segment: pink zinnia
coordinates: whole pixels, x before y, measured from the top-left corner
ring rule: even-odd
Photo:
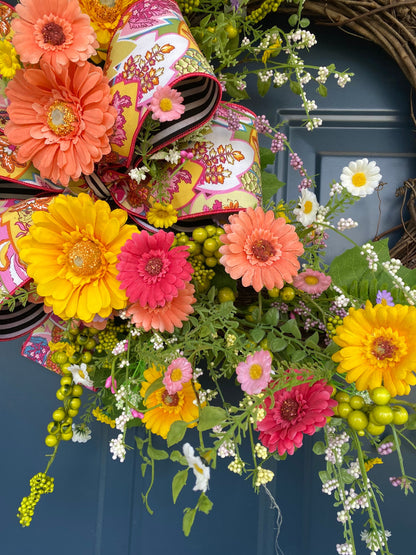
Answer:
[[[183,96],[175,89],[173,89],[168,86],[158,86],[153,95],[150,105],[150,109],[153,113],[152,118],[161,122],[176,120],[184,113],[185,107],[183,104]]]
[[[309,269],[296,275],[293,279],[293,284],[296,288],[309,294],[318,295],[322,294],[331,284],[331,277],[321,272],[310,269]]]
[[[330,397],[334,389],[326,383],[323,379],[312,384],[306,383],[295,386],[290,390],[282,389],[275,392],[273,405],[271,397],[266,398],[264,405],[266,412],[266,417],[257,424],[257,428],[260,432],[259,441],[272,453],[277,450],[280,456],[287,452],[289,456],[293,454],[295,449],[302,446],[304,434],[313,435],[317,429],[325,425],[328,417],[333,415],[332,407],[338,403]]]
[[[237,379],[240,384],[243,391],[250,395],[257,394],[265,389],[270,379],[271,367],[272,360],[269,351],[263,350],[248,356],[245,362],[240,362],[236,369]]]
[[[169,394],[172,395],[183,389],[183,384],[188,382],[191,380],[193,373],[192,367],[188,360],[183,357],[179,357],[172,361],[172,362],[168,367],[162,380],[165,387]]]
[[[126,242],[118,256],[119,263],[115,266],[119,272],[117,278],[121,283],[120,288],[125,290],[130,302],[151,308],[162,307],[178,295],[178,291],[183,289],[190,280],[193,269],[187,258],[189,253],[187,246],[179,246],[171,248],[174,238],[174,233],[161,230],[151,236],[145,231],[134,235]]]

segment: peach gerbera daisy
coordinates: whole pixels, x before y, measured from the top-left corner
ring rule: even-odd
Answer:
[[[164,332],[173,333],[175,327],[181,328],[184,322],[193,311],[192,305],[197,301],[193,295],[195,290],[193,284],[187,283],[184,288],[178,291],[178,295],[161,307],[150,308],[149,306],[142,306],[138,303],[135,303],[128,308],[127,315],[131,317],[133,323],[138,327],[142,328],[146,331],[154,329]]]
[[[293,226],[286,223],[285,218],[276,218],[271,210],[265,213],[260,206],[255,209],[249,207],[247,211],[229,216],[230,224],[224,225],[225,233],[219,237],[224,244],[219,250],[222,255],[220,261],[229,275],[234,279],[242,278],[242,283],[244,287],[252,286],[256,291],[260,291],[264,286],[269,290],[275,287],[282,288],[285,281],[291,283],[300,266],[298,258],[303,252],[303,246],[298,237]]]
[[[14,32],[13,42],[22,62],[36,64],[42,59],[58,68],[62,67],[70,62],[83,63],[91,56],[96,54],[95,48],[99,47],[94,31],[91,26],[89,16],[82,13],[77,0],[50,0],[46,3],[38,0],[20,0],[16,7],[16,12],[20,16],[12,21],[12,28]]]
[[[66,186],[71,178],[78,181],[82,173],[91,174],[94,170],[94,164],[111,151],[109,140],[116,117],[116,109],[110,105],[111,99],[110,89],[101,69],[89,63],[81,66],[71,63],[58,73],[48,64],[41,62],[40,68],[22,70],[17,72],[13,80],[9,82],[5,92],[9,101],[8,112],[10,120],[5,127],[5,132],[10,143],[19,147],[16,156],[19,163],[31,161],[43,177]]]
[[[199,408],[196,402],[196,392],[201,388],[200,384],[196,382],[192,384],[189,380],[180,391],[170,394],[164,386],[151,393],[146,397],[146,393],[149,387],[162,376],[162,373],[153,366],[144,371],[144,380],[140,393],[144,400],[144,404],[147,409],[142,420],[145,425],[152,433],[157,434],[166,439],[171,425],[176,421],[180,420],[188,423],[189,428],[195,427],[199,416]]]
[[[124,309],[128,301],[117,279],[116,261],[122,246],[137,229],[134,225],[125,225],[127,214],[124,210],[118,209],[112,211],[107,203],[100,200],[95,202],[84,192],[77,197],[58,195],[52,200],[47,211],[38,211],[33,214],[33,224],[29,229],[29,233],[18,241],[19,257],[27,264],[27,274],[33,278],[37,286],[37,293],[43,297],[46,306],[52,307],[54,313],[63,319],[78,318],[86,322],[92,321],[95,315],[105,318],[111,314],[113,309]]]

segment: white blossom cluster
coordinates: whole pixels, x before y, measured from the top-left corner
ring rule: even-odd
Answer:
[[[336,182],[332,184],[330,189],[329,196],[332,197],[336,194],[340,194],[342,192],[343,188],[343,187],[340,183]]]
[[[361,473],[358,459],[356,459],[356,461],[351,462],[349,467],[347,470],[348,473],[356,479],[357,479],[360,477]]]
[[[134,168],[129,171],[128,174],[130,178],[138,183],[146,179],[146,173],[150,171],[149,170],[146,166],[142,166],[139,168]]]
[[[349,437],[347,433],[343,432],[338,435],[335,432],[335,427],[327,426],[328,446],[325,451],[325,460],[330,462],[334,464],[341,464],[343,460],[343,456],[341,450],[342,446],[349,441]]]
[[[235,457],[235,459],[228,465],[228,469],[232,472],[241,475],[244,468],[244,463],[239,457]]]
[[[266,459],[268,456],[268,451],[266,447],[260,443],[256,443],[254,448],[255,452],[258,458],[262,459]]]
[[[327,80],[329,73],[329,71],[327,67],[325,66],[320,66],[318,72],[318,76],[316,77],[316,81],[319,83],[324,84]]]
[[[118,458],[120,462],[124,462],[126,453],[126,450],[123,438],[123,434],[121,432],[117,437],[109,441],[110,452],[112,455],[112,459],[115,460]]]
[[[317,42],[315,35],[309,31],[302,29],[298,29],[295,31],[290,32],[287,36],[288,41],[296,44],[296,48],[300,49],[313,47]]]
[[[335,79],[337,79],[337,84],[342,88],[344,88],[347,83],[351,81],[351,77],[350,76],[346,74],[342,75],[342,74],[335,73],[334,76]]]
[[[391,533],[388,529],[384,531],[384,536],[381,530],[373,530],[369,531],[365,530],[361,532],[361,539],[365,542],[368,549],[372,551],[370,555],[375,555],[381,548],[385,546],[385,542],[384,537],[387,540],[391,535]]]
[[[284,73],[282,73],[277,71],[274,73],[273,80],[273,84],[279,87],[280,86],[282,86],[288,79],[287,75]]]
[[[336,547],[338,555],[354,555],[354,553],[352,545],[349,543],[346,543],[342,544],[337,544]]]
[[[339,231],[343,231],[347,230],[352,229],[358,226],[358,222],[355,221],[350,218],[345,219],[341,217],[337,224],[337,228]]]
[[[406,285],[404,281],[398,274],[398,272],[402,265],[401,260],[393,258],[389,261],[383,262],[382,265],[384,269],[391,277],[393,280],[395,288],[400,288],[403,292],[409,304],[414,305],[416,304],[416,290],[411,289],[410,286]]]
[[[374,247],[371,244],[367,243],[362,246],[360,253],[363,256],[365,256],[370,270],[377,271],[379,258],[375,251]]]
[[[322,119],[316,117],[306,123],[306,129],[309,131],[311,131],[316,128],[322,125]]]
[[[262,467],[258,467],[257,472],[255,484],[256,487],[258,487],[269,482],[273,480],[274,476],[274,472],[270,470],[266,469]]]

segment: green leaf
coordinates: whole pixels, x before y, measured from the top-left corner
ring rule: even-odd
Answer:
[[[353,482],[355,479],[345,468],[341,468],[340,473],[341,471],[341,476],[344,483],[348,484]]]
[[[301,333],[298,327],[297,323],[295,319],[289,319],[280,329],[280,330],[293,336],[298,339],[302,338],[301,337]]]
[[[276,156],[276,153],[270,152],[272,151],[268,148],[262,147],[259,148],[260,154],[260,162],[261,170],[263,170],[269,165],[270,165],[274,164]]]
[[[305,28],[309,26],[310,24],[310,20],[307,18],[305,17],[301,19],[299,23],[300,27]]]
[[[416,413],[412,413],[414,414],[409,415],[409,418],[405,426],[406,428],[407,429],[412,430],[416,430]]]
[[[186,459],[181,452],[177,450],[173,450],[170,455],[170,457],[171,461],[176,462],[178,462],[186,467],[188,464],[186,460]]]
[[[190,509],[192,508],[187,508],[184,510],[183,525],[183,531],[185,536],[189,536],[192,526],[193,525],[196,513],[196,508]]]
[[[318,332],[315,331],[312,336],[308,337],[305,342],[305,345],[312,348],[318,348],[319,335]]]
[[[200,415],[199,422],[197,427],[200,432],[212,429],[215,426],[223,423],[227,416],[226,412],[223,408],[215,406],[206,406],[201,410]]]
[[[331,474],[326,471],[321,471],[317,474],[319,474],[319,477],[322,483],[325,483],[331,479]]]
[[[148,441],[136,436],[135,435],[135,440],[137,448],[142,451],[145,441]]]
[[[202,492],[199,498],[197,505],[198,510],[207,514],[209,513],[213,506],[213,504],[209,498],[208,498],[204,492]]]
[[[286,185],[278,179],[275,174],[270,173],[266,171],[261,171],[262,200],[264,207],[282,186]]]
[[[317,455],[323,455],[325,452],[326,447],[324,442],[320,441],[317,441],[313,446],[313,452]]]
[[[227,81],[226,84],[226,90],[228,94],[232,99],[237,100],[242,100],[250,97],[248,93],[245,89],[241,89],[237,88],[235,84],[233,82]]]
[[[154,460],[164,460],[168,458],[170,458],[169,457],[168,453],[164,450],[160,450],[153,447],[154,446],[149,445],[147,451],[149,457]]]
[[[176,420],[178,421],[173,422],[171,426],[167,435],[167,442],[168,448],[175,444],[182,440],[186,432],[187,428],[187,422],[180,420]]]
[[[294,94],[299,95],[301,95],[302,91],[302,88],[300,84],[296,81],[290,81],[290,88]]]
[[[259,343],[264,337],[265,336],[265,332],[264,329],[260,328],[254,328],[250,331],[250,335],[253,340],[255,343]]]
[[[292,14],[289,18],[288,22],[292,27],[296,25],[298,21],[298,15],[296,14]]]
[[[279,311],[276,307],[271,307],[266,313],[264,317],[264,322],[269,325],[276,327],[278,323],[279,319]]]
[[[292,354],[291,361],[295,363],[299,362],[304,359],[307,355],[307,353],[306,352],[299,349]]]
[[[318,94],[323,97],[326,97],[327,95],[327,87],[324,85],[322,84],[321,83],[317,89]]]
[[[174,505],[182,489],[185,485],[187,481],[189,469],[188,467],[187,469],[181,470],[177,472],[172,481],[172,494]]]
[[[286,348],[288,344],[286,340],[282,338],[276,337],[276,335],[272,332],[270,332],[267,336],[267,342],[269,349],[273,352],[278,352],[282,351]]]
[[[267,81],[264,81],[258,77],[257,82],[257,86],[258,92],[261,97],[265,96],[270,88],[272,82],[271,78],[267,79]]]
[[[149,396],[151,394],[156,391],[162,387],[163,387],[163,379],[164,378],[160,377],[152,383],[150,385],[146,391],[145,397],[144,400],[146,400]]]

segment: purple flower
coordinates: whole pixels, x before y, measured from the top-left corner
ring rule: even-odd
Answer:
[[[390,306],[394,306],[395,304],[393,300],[393,298],[390,292],[386,290],[378,290],[376,298],[376,304],[382,304],[382,301],[385,300],[387,305]]]

